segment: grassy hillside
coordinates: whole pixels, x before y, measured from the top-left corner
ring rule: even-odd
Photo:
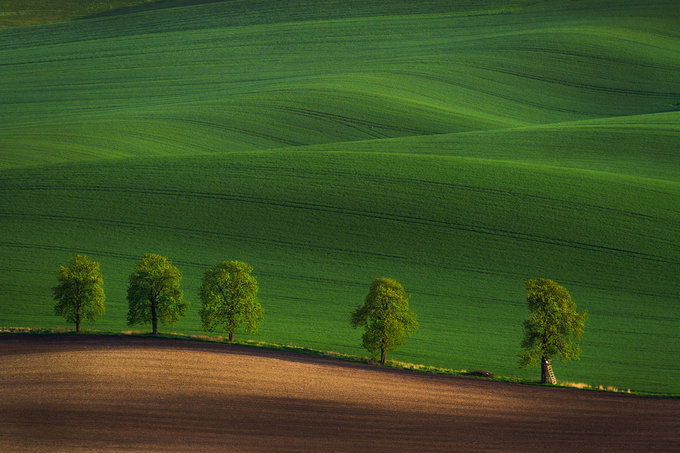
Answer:
[[[173,330],[199,332],[197,287],[203,269],[223,259],[242,259],[256,267],[266,319],[256,338],[360,354],[360,333],[349,328],[349,314],[362,300],[373,277],[390,276],[405,284],[422,328],[395,356],[399,360],[465,369],[484,368],[505,375],[533,376],[539,372],[518,370],[516,357],[526,312],[523,281],[532,277],[552,278],[568,287],[580,307],[590,310],[581,361],[555,367],[560,379],[680,394],[680,154],[680,16],[671,2],[503,2],[450,6],[450,2],[280,2],[264,1],[157,1],[67,23],[0,30],[0,257],[0,325],[64,326],[52,313],[50,298],[57,266],[79,252],[101,261],[107,293],[107,313],[95,327],[125,330],[125,282],[136,260],[148,250],[169,256],[182,270],[191,312]]]
[[[0,117],[3,130],[0,159],[8,165],[118,156],[238,151],[286,146],[495,129],[616,116],[648,114],[676,110],[679,96],[677,38],[667,36],[673,22],[666,18],[611,18],[609,9],[580,11],[587,19],[558,10],[551,15],[543,10],[509,14],[457,11],[435,14],[404,14],[404,8],[395,8],[398,15],[364,16],[376,6],[367,1],[357,6],[356,17],[319,20],[321,4],[279,6],[278,2],[255,3],[253,18],[237,7],[241,2],[210,3],[48,26],[13,29],[2,32],[3,85],[0,90],[3,107]]]
[[[98,15],[118,14],[126,11],[130,11],[134,8],[146,8],[150,7],[149,3],[156,0],[89,0],[85,1],[79,0],[0,0],[0,28],[63,22]]]

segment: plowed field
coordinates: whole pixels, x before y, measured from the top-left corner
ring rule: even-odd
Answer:
[[[678,450],[680,446],[680,400],[546,388],[413,373],[296,354],[199,342],[123,337],[19,336],[0,336],[0,451],[219,451],[407,451],[498,450],[509,451],[582,450],[621,451]]]

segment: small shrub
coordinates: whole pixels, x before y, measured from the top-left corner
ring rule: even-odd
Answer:
[[[466,374],[464,375],[479,377],[484,377],[491,378],[495,377],[495,374],[491,372],[484,370],[474,370],[472,371],[463,373]]]

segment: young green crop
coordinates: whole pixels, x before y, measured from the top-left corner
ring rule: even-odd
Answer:
[[[107,316],[98,323],[99,328],[125,330],[125,282],[140,253],[150,248],[170,257],[182,271],[188,301],[199,301],[197,290],[204,270],[225,255],[234,255],[258,266],[259,298],[267,307],[267,319],[255,339],[360,354],[360,336],[346,321],[374,274],[393,275],[414,293],[412,309],[418,313],[420,329],[394,356],[397,360],[461,369],[487,369],[502,375],[531,376],[518,369],[515,358],[525,311],[522,281],[526,275],[546,274],[568,284],[575,300],[588,300],[589,326],[580,364],[561,366],[560,376],[571,381],[670,391],[674,381],[663,377],[679,372],[674,348],[677,283],[672,263],[680,261],[677,248],[667,246],[678,233],[680,189],[675,183],[580,171],[438,156],[278,151],[189,158],[142,159],[3,171],[0,181],[3,239],[0,245],[3,255],[16,264],[4,274],[0,325],[59,326],[40,301],[50,292],[51,269],[76,249],[98,259],[107,278]],[[190,309],[175,327],[179,332],[202,332],[198,309]]]
[[[575,300],[588,301],[589,319],[580,363],[559,369],[564,380],[671,393],[680,393],[680,347],[677,341],[680,247],[680,128],[680,36],[675,2],[511,2],[385,2],[376,0],[279,2],[202,2],[175,0],[77,22],[0,30],[0,257],[0,325],[65,326],[48,307],[54,268],[74,254],[85,253],[99,261],[107,282],[107,316],[98,321],[97,329],[126,330],[126,281],[139,256],[150,249],[169,257],[182,272],[187,301],[196,303],[203,270],[227,256],[237,256],[256,267],[267,316],[255,339],[361,355],[360,336],[346,321],[374,275],[390,275],[409,288],[421,328],[393,355],[398,360],[458,369],[486,369],[500,375],[530,377],[515,361],[525,309],[522,281],[543,274],[566,284]],[[203,331],[197,302],[174,328],[191,334]]]

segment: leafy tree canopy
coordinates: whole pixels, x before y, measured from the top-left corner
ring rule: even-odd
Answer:
[[[351,323],[352,327],[365,326],[365,331],[362,337],[363,347],[373,354],[381,353],[380,363],[385,363],[387,352],[395,350],[405,342],[405,338],[411,335],[418,327],[415,314],[409,311],[408,303],[410,296],[406,294],[401,284],[390,278],[377,278],[372,283],[363,305],[357,308],[352,314]]]
[[[531,312],[530,317],[523,323],[524,329],[524,338],[521,345],[523,350],[520,354],[520,364],[524,367],[537,363],[544,358],[558,357],[563,361],[578,359],[581,351],[577,341],[581,339],[587,314],[586,309],[578,313],[574,302],[566,289],[553,281],[548,279],[529,279],[526,283],[528,308]]]
[[[250,265],[239,261],[224,261],[207,269],[204,275],[200,289],[201,306],[200,315],[205,331],[212,331],[219,329],[229,333],[229,341],[233,341],[235,330],[242,326],[250,333],[254,333],[263,319],[264,310],[256,298],[258,290],[258,284],[255,278],[250,274],[253,269]]]
[[[99,263],[89,260],[87,256],[77,255],[70,259],[70,266],[59,266],[57,278],[59,284],[53,288],[53,297],[56,302],[54,308],[55,314],[62,316],[68,321],[76,324],[76,331],[79,332],[82,319],[84,318],[90,321],[96,321],[104,312],[105,294],[103,288],[103,279],[99,269]]]
[[[136,265],[133,272],[130,276],[127,297],[129,306],[127,316],[128,325],[152,323],[153,334],[158,334],[158,321],[172,325],[178,321],[180,317],[185,315],[188,303],[183,300],[183,293],[179,286],[182,276],[178,268],[174,266],[167,258],[156,254],[146,254]]]

